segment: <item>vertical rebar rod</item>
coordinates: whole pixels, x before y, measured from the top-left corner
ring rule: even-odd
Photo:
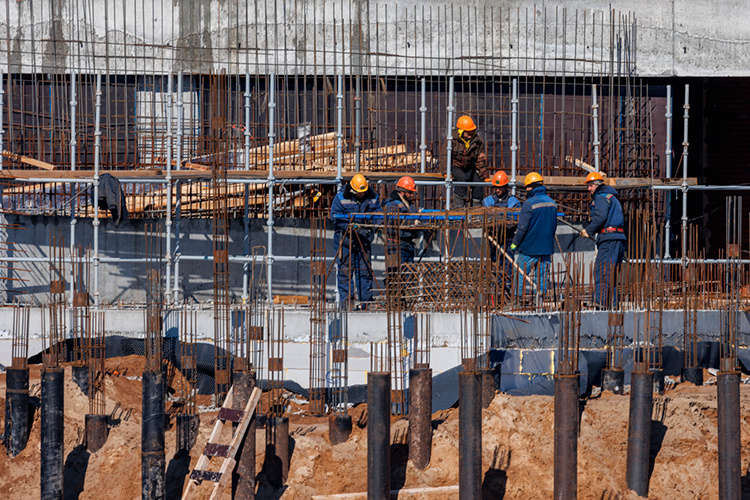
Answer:
[[[446,200],[445,204],[446,210],[450,210],[451,206],[452,176],[452,143],[453,121],[453,114],[455,109],[454,104],[454,78],[452,75],[449,79],[449,90],[447,112],[448,123],[447,124],[446,169],[445,190],[446,188]]]
[[[668,179],[672,177],[672,163],[673,159],[672,142],[673,111],[672,108],[672,86],[667,84],[666,107],[665,115],[666,121],[665,154],[666,176]],[[666,211],[667,216],[665,222],[665,238],[664,242],[665,246],[665,259],[671,258],[671,218],[672,200],[673,196],[671,191],[667,193],[667,198],[666,202],[667,206]],[[683,253],[683,258],[686,256]]]
[[[518,130],[518,79],[514,78],[512,82],[511,113],[511,143],[510,147],[511,153],[511,177],[510,181],[511,189],[511,195],[515,196],[516,192],[516,180],[517,170]]]
[[[273,198],[275,181],[273,169],[274,155],[275,127],[275,111],[276,105],[275,98],[276,74],[271,72],[268,89],[269,93],[268,109],[269,121],[269,129],[268,136],[269,142],[268,149],[269,153],[268,164],[268,214],[267,225],[268,229],[267,242],[267,295],[269,309],[273,302],[273,282],[272,277],[274,257],[273,251],[274,203]]]
[[[420,130],[420,173],[426,173],[426,151],[427,147],[426,140],[426,113],[427,109],[426,104],[426,78],[424,75],[421,80],[421,105],[419,109],[421,121]]]
[[[681,217],[682,227],[681,239],[682,247],[682,256],[685,256],[687,252],[687,202],[688,186],[687,182],[688,168],[688,155],[689,139],[688,134],[689,126],[689,84],[685,84],[684,119],[683,148],[683,156],[682,167],[683,171],[682,192],[682,219]]]
[[[99,253],[99,231],[100,227],[99,212],[99,177],[101,146],[101,129],[100,125],[101,109],[101,74],[97,74],[96,83],[96,96],[94,158],[93,197],[93,237],[94,285],[94,309],[98,311],[100,298],[99,281],[100,260]]]

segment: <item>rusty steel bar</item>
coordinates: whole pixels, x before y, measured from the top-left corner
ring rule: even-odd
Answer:
[[[554,499],[559,500],[575,499],[577,495],[577,453],[579,397],[579,375],[561,375],[557,374],[555,378],[554,407]]]
[[[480,374],[475,371],[460,371],[459,376],[459,499],[464,500],[478,500],[482,498],[482,428],[481,424],[482,408],[481,390],[482,386]]]
[[[719,498],[723,500],[739,500],[741,496],[741,480],[742,476],[741,457],[740,398],[740,372],[735,371],[731,372],[720,372],[717,376],[718,430],[718,456],[719,468],[718,472]]]
[[[417,469],[423,470],[428,466],[431,457],[432,437],[432,368],[412,368],[409,373],[410,383],[409,442],[409,459]]]
[[[631,385],[627,453],[626,480],[629,489],[644,497],[648,496],[650,465],[651,429],[653,398],[653,380],[654,376],[653,372],[632,371],[631,376]]]
[[[390,446],[391,385],[391,374],[386,372],[369,372],[367,380],[368,391],[367,440],[367,490],[368,500],[390,500],[391,479],[390,474],[391,465]]]

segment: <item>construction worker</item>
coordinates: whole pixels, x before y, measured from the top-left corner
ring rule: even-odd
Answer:
[[[489,181],[494,188],[494,193],[488,196],[482,201],[482,205],[486,207],[513,208],[517,208],[521,206],[520,201],[514,196],[510,194],[510,189],[508,188],[509,180],[504,171],[497,171]]]
[[[617,301],[616,285],[618,268],[624,259],[626,238],[624,227],[624,214],[615,189],[610,186],[604,184],[604,177],[598,172],[590,172],[586,178],[587,189],[592,196],[591,211],[591,223],[579,233],[581,237],[592,238],[596,235],[596,241],[597,251],[594,270],[595,278],[595,300],[597,308],[611,308],[613,303]]]
[[[490,208],[517,208],[521,206],[520,201],[510,193],[508,176],[502,171],[497,171],[489,181],[494,189],[494,193],[483,199],[482,206]],[[501,254],[507,251],[512,241],[514,235],[513,231],[506,227],[505,237],[499,236],[490,240],[490,257],[492,262],[496,262],[498,250]],[[510,257],[501,256],[503,273],[499,273],[498,280],[507,295],[511,293],[513,270],[513,266],[510,261]],[[504,286],[501,281],[505,281]]]
[[[351,214],[379,212],[381,208],[380,200],[365,178],[362,174],[357,174],[336,194],[331,207],[331,216],[335,231],[334,244],[337,249],[337,285],[340,302],[348,309],[352,307],[355,298],[350,281],[354,278],[362,307],[364,310],[372,299],[372,280],[371,253],[374,234],[373,230],[351,219]],[[347,215],[349,219],[333,218],[337,215]]]
[[[516,261],[520,269],[525,275],[529,275],[531,271],[536,269],[536,292],[545,294],[551,258],[554,251],[554,243],[557,221],[557,205],[546,193],[546,188],[543,184],[543,178],[538,172],[532,172],[525,177],[524,184],[527,194],[527,198],[522,205],[516,233],[510,246],[511,251],[518,254]],[[523,276],[519,276],[518,287],[515,295],[524,297],[528,290]]]
[[[417,212],[415,201],[417,196],[417,187],[413,178],[409,176],[403,176],[397,181],[396,186],[385,205],[385,213],[413,214]],[[387,251],[392,254],[397,248],[400,253],[400,264],[413,263],[416,252],[415,240],[420,236],[420,231],[415,229],[409,229],[408,226],[413,226],[415,221],[401,220],[399,224],[400,229],[398,234],[388,234]],[[391,241],[396,238],[399,241]]]
[[[481,182],[488,177],[486,169],[487,163],[484,141],[476,134],[477,127],[471,117],[464,115],[458,119],[453,137],[451,164],[451,173],[453,182]],[[462,208],[470,205],[475,201],[477,206],[481,204],[481,198],[478,190],[474,190],[468,186],[454,185],[451,204],[452,208]]]

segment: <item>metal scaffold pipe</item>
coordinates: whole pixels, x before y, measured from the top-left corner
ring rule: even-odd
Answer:
[[[672,122],[673,118],[672,105],[672,85],[667,85],[666,110],[665,114],[666,122],[665,152],[666,172],[666,179],[672,178],[672,163],[673,159],[672,140]],[[672,194],[669,192],[666,201],[667,205],[665,225],[665,241],[664,239],[665,250],[664,257],[667,259],[671,258],[671,222]]]
[[[94,205],[92,225],[93,225],[93,237],[94,291],[94,309],[98,310],[100,302],[99,277],[100,266],[99,247],[99,230],[100,226],[98,202],[99,198],[99,177],[101,146],[101,130],[100,126],[101,110],[101,74],[97,74],[96,83],[95,125],[94,160],[93,195]]]
[[[166,173],[165,177],[166,185],[166,212],[165,229],[166,233],[165,244],[166,271],[165,288],[165,298],[168,303],[171,296],[172,251],[172,153],[173,145],[172,122],[173,116],[172,111],[172,91],[173,79],[171,71],[168,75],[166,98],[167,124]]]
[[[250,170],[250,152],[251,136],[250,131],[251,109],[250,101],[251,97],[250,90],[250,74],[246,72],[245,77],[244,108],[245,114],[244,139],[244,168],[246,171]],[[244,232],[243,237],[243,256],[248,257],[250,249],[249,197],[249,190],[247,185],[244,186],[244,201],[243,228]],[[249,277],[250,263],[246,261],[243,265],[243,283],[242,300],[244,304],[248,298]]]
[[[336,134],[337,142],[337,151],[336,162],[338,187],[340,188],[342,183],[343,155],[343,75],[339,74],[337,80],[337,116],[336,120],[337,130]]]
[[[267,225],[268,229],[267,252],[267,299],[270,308],[273,301],[272,290],[272,276],[274,257],[273,250],[274,202],[273,204],[275,179],[273,171],[274,161],[275,121],[275,92],[276,76],[273,72],[270,76],[268,113],[269,115],[269,130],[268,134],[269,144],[268,177],[268,216]]]
[[[600,172],[600,150],[599,127],[599,106],[597,89],[597,85],[592,85],[592,111],[593,135],[594,168],[596,172]]]
[[[448,115],[446,157],[446,172],[447,172],[445,180],[446,198],[446,210],[450,210],[451,206],[452,176],[452,170],[451,166],[452,160],[452,137],[454,105],[454,78],[452,75],[449,79],[449,91],[447,111]]]
[[[76,135],[76,88],[75,84],[76,80],[76,76],[75,72],[71,71],[70,82],[70,91],[71,95],[70,102],[70,131],[71,137],[70,144],[70,159],[71,171],[75,171]],[[70,254],[73,255],[75,251],[75,229],[76,225],[75,208],[77,202],[72,201],[70,208]],[[72,312],[74,301],[74,296],[75,292],[74,287],[75,278],[74,273],[73,266],[70,266],[69,306]],[[73,199],[77,198],[74,195]]]
[[[511,153],[511,178],[510,182],[511,188],[511,194],[515,197],[516,191],[516,185],[518,141],[517,125],[518,119],[518,80],[513,78],[512,85],[511,112],[511,143],[510,147]]]
[[[682,258],[685,258],[687,251],[687,224],[688,220],[687,213],[687,200],[688,184],[687,180],[688,164],[688,151],[689,143],[688,139],[689,111],[690,107],[689,102],[689,84],[685,84],[684,116],[683,149],[683,163],[682,167],[683,171],[682,194],[682,216],[681,220],[682,224]]]
[[[3,111],[5,93],[3,83],[5,76],[5,72],[0,72],[0,150],[4,150],[4,140]],[[3,168],[3,157],[4,156],[0,155],[0,170],[4,169]]]
[[[426,113],[427,109],[426,104],[426,77],[422,77],[421,82],[421,105],[419,109],[421,121],[420,132],[420,173],[426,173],[426,151],[427,147],[426,142]]]
[[[175,236],[174,257],[173,303],[177,305],[179,298],[179,281],[180,251],[180,220],[181,198],[181,189],[179,181],[175,184],[177,196],[175,210],[175,223],[174,230]],[[177,90],[178,92],[176,105],[177,107],[177,127],[176,134],[177,138],[176,153],[176,169],[181,170],[183,150],[184,121],[183,82],[184,76],[182,70],[178,75]]]
[[[355,105],[355,171],[359,173],[361,165],[361,149],[362,145],[361,136],[362,114],[361,78],[361,76],[357,75],[355,80],[356,84]]]

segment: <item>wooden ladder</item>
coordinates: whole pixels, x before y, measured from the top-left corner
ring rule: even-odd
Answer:
[[[226,397],[223,405],[220,410],[210,437],[189,478],[188,484],[181,499],[186,500],[192,498],[196,488],[203,480],[214,481],[215,485],[209,499],[214,500],[219,498],[230,479],[236,463],[234,458],[246,433],[258,402],[261,396],[261,390],[256,387],[252,392],[244,411],[229,408],[233,403],[233,385]],[[226,422],[240,422],[229,444],[227,445],[215,442],[219,437]],[[214,456],[225,457],[220,470],[216,472],[205,470]]]

